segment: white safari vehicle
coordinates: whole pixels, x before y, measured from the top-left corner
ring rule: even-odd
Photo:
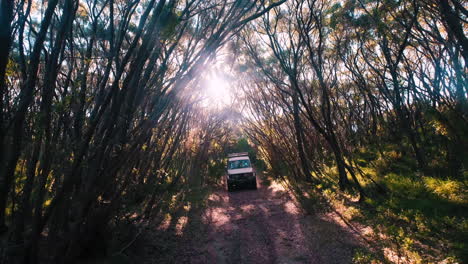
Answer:
[[[228,191],[232,191],[234,187],[245,185],[252,189],[257,189],[256,178],[256,174],[253,169],[247,152],[243,152],[241,153],[234,153],[228,154],[227,175],[227,187]]]

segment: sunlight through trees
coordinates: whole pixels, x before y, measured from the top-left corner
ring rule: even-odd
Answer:
[[[160,220],[179,199],[190,199],[190,195],[220,182],[226,154],[242,138],[271,177],[283,181],[298,195],[328,202],[349,200],[363,210],[356,214],[391,240],[384,248],[390,248],[410,261],[425,258],[430,262],[466,262],[467,205],[468,127],[468,74],[467,2],[455,0],[358,0],[336,1],[314,0],[47,0],[1,0],[0,10],[0,263],[70,263],[79,259],[121,252],[126,245],[111,233],[125,226],[144,226]]]

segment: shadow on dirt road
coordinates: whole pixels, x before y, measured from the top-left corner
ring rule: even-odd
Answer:
[[[184,245],[171,262],[176,263],[316,263],[351,263],[354,249],[360,247],[358,240],[344,227],[325,216],[304,215],[289,194],[281,185],[274,183],[265,185],[259,184],[258,190],[240,190],[233,192],[228,192],[224,190],[217,190],[209,196],[206,208],[198,214],[199,220],[195,220],[194,214],[183,237]]]

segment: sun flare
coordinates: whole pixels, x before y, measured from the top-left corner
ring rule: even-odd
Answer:
[[[224,106],[229,105],[232,101],[230,86],[228,80],[224,79],[217,75],[212,75],[207,78],[205,88],[206,93],[207,105],[212,106]]]

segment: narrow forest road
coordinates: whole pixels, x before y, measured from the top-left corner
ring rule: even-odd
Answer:
[[[175,263],[319,263],[351,263],[354,249],[360,247],[358,242],[344,226],[338,224],[326,215],[320,216],[306,215],[298,207],[291,196],[280,184],[275,183],[267,184],[265,180],[262,184],[258,182],[258,190],[241,190],[230,192],[220,189],[211,194],[206,207],[201,214],[199,221],[194,221],[198,227],[194,228],[193,223],[190,231],[183,240],[183,244],[170,262]]]

